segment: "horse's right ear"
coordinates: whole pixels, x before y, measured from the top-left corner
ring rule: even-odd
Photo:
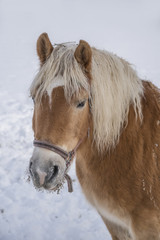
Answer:
[[[47,33],[42,33],[39,37],[37,41],[37,53],[39,57],[41,65],[42,66],[45,62],[47,59],[51,54],[53,50],[53,47],[50,41]]]
[[[90,72],[91,65],[92,51],[90,46],[86,41],[82,40],[80,40],[79,44],[75,51],[74,56],[79,64],[81,64],[82,67],[84,67],[86,72]]]

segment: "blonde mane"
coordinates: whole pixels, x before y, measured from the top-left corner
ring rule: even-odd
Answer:
[[[91,73],[92,79],[90,88],[88,81],[81,68],[74,57],[74,53],[77,45],[59,44],[53,51],[50,57],[42,67],[36,76],[30,88],[31,95],[35,100],[40,102],[41,98],[46,92],[50,95],[53,89],[52,86],[54,81],[59,77],[63,78],[65,95],[67,100],[70,100],[73,94],[78,93],[81,88],[85,89],[90,95],[91,99],[93,124],[94,130],[93,129],[94,140],[97,146],[100,151],[114,147],[118,142],[122,129],[127,123],[129,109],[131,104],[133,105],[136,117],[139,116],[142,121],[141,101],[141,97],[143,94],[143,89],[142,82],[138,77],[136,73],[132,68],[129,63],[113,54],[106,51],[103,51],[92,48],[92,67]]]

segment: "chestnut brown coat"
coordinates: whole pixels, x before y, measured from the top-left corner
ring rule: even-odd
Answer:
[[[37,50],[41,64],[40,70],[32,84],[31,89],[31,94],[35,102],[33,121],[33,127],[35,138],[39,140],[44,140],[57,145],[68,151],[72,150],[80,139],[84,139],[76,153],[76,172],[83,191],[87,199],[98,211],[111,234],[113,240],[160,240],[160,91],[151,83],[140,79],[129,63],[113,54],[90,47],[89,44],[81,40],[78,46],[67,44],[60,44],[53,48],[47,34],[42,34],[39,38],[37,44]],[[36,170],[38,165],[37,155],[40,159],[40,153],[34,152],[32,158],[32,171],[33,182],[36,183],[34,172],[38,172],[39,186],[50,189],[56,183],[56,178],[60,181],[59,172],[47,178],[48,174],[47,170],[41,169],[40,171]],[[59,158],[56,162],[60,168],[61,164],[64,160]],[[40,152],[46,156],[48,152]],[[85,138],[88,131],[90,132],[89,136]]]

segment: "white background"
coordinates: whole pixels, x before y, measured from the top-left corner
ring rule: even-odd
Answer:
[[[75,174],[74,165],[71,170],[70,174],[74,180],[74,193],[68,194],[66,185],[59,195],[36,191],[31,183],[26,182],[26,171],[32,151],[32,145],[33,135],[31,127],[31,122],[33,110],[32,102],[29,96],[29,87],[38,69],[39,64],[36,52],[36,41],[39,35],[43,32],[47,32],[53,44],[58,43],[72,41],[78,42],[81,39],[88,41],[90,45],[113,52],[127,60],[134,65],[140,77],[144,79],[148,79],[160,87],[160,0],[111,0],[56,0],[0,0],[0,240],[52,240],[96,240],[111,239],[101,219],[94,209],[87,202],[82,193]]]

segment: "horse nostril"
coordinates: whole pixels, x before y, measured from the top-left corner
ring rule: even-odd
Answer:
[[[46,182],[49,182],[55,178],[58,174],[59,169],[58,166],[52,166],[54,167],[50,167],[46,177]]]

